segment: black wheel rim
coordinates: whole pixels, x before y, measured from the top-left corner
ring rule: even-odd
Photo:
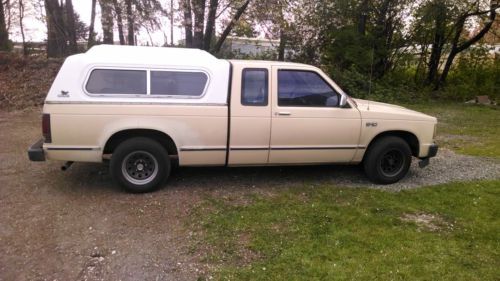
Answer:
[[[145,151],[135,151],[128,154],[124,159],[122,163],[122,173],[127,180],[132,183],[138,185],[143,185],[153,181],[158,173],[158,162],[154,156],[150,153]]]
[[[399,174],[404,168],[405,162],[406,162],[404,153],[397,149],[392,149],[385,152],[382,156],[380,162],[380,169],[383,175],[387,177],[393,177]]]

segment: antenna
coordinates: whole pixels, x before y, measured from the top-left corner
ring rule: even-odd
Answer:
[[[375,46],[373,44],[371,55],[371,67],[369,81],[369,87],[367,99],[368,101],[368,106],[367,110],[369,110],[370,103],[369,102],[369,96],[371,95],[372,85],[373,75],[374,57],[374,48]]]

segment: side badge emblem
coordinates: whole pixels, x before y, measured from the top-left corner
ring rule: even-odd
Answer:
[[[67,91],[61,90],[61,94],[58,95],[58,97],[69,97],[69,91]]]
[[[367,122],[366,125],[366,127],[375,127],[379,124],[376,122]]]

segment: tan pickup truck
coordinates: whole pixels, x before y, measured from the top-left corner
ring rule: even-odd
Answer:
[[[172,165],[187,166],[211,166],[296,165],[338,163],[354,164],[363,163],[368,178],[375,183],[386,184],[394,183],[406,175],[413,156],[421,159],[421,167],[427,165],[430,157],[436,156],[438,147],[434,143],[437,120],[433,117],[398,106],[350,98],[321,69],[308,65],[283,62],[226,60],[218,59],[206,52],[194,49],[117,46],[100,45],[92,48],[85,53],[68,57],[61,68],[45,100],[42,122],[43,138],[29,148],[28,153],[31,161],[59,160],[68,161],[62,168],[67,168],[74,162],[109,162],[111,175],[115,182],[132,192],[145,192],[160,187],[169,176]]]

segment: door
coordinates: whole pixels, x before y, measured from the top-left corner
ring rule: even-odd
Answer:
[[[252,67],[247,64],[233,63],[233,75],[231,95],[230,120],[229,152],[228,159],[228,165],[260,165],[267,164],[268,160],[271,125],[271,104],[269,96],[271,85],[270,76],[271,68],[258,65]]]
[[[336,91],[332,81],[323,73],[313,68],[306,70],[302,68],[285,66],[281,67],[276,66],[272,68],[272,80],[276,81],[273,86],[272,105],[272,119],[269,164],[341,163],[351,162],[358,148],[361,123],[360,114],[356,108],[339,108],[340,94]]]

